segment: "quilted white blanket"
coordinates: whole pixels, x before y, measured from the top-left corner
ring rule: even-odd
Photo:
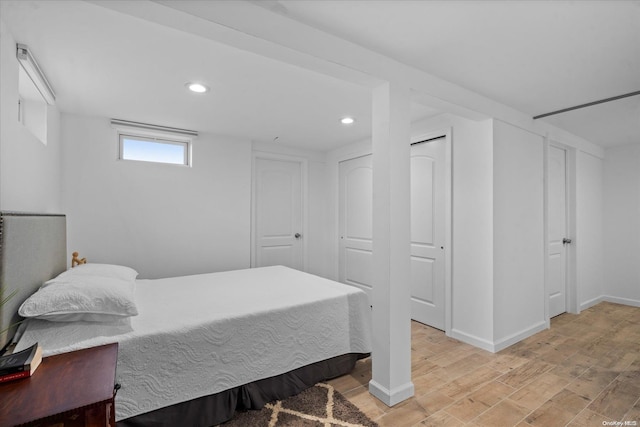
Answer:
[[[45,356],[113,342],[119,342],[117,380],[122,386],[116,397],[116,420],[122,419],[283,373],[313,363],[350,352],[367,353],[371,351],[371,316],[366,294],[359,289],[280,266],[162,279],[137,281],[136,297],[140,315],[118,323],[100,324],[84,322],[59,323],[31,319],[18,345],[18,350],[37,342],[42,344]]]

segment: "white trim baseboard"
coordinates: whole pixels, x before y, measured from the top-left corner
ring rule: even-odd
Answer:
[[[636,307],[640,307],[640,300],[626,298],[613,296],[609,295],[602,295],[595,298],[584,302],[580,304],[580,309],[583,310],[587,309],[603,301]]]
[[[522,340],[531,336],[548,328],[546,321],[542,321],[534,325],[519,332],[510,335],[494,343],[494,352],[500,351]]]
[[[490,352],[494,352],[494,343],[489,341],[461,331],[456,329],[452,329],[449,335],[451,337],[458,340]]]
[[[640,300],[631,299],[606,295],[600,298],[604,301],[625,305],[636,307],[640,307]]]
[[[498,341],[489,341],[461,331],[454,329],[450,335],[451,337],[466,343],[493,353],[500,351],[524,339],[548,328],[548,324],[547,321],[541,321],[532,326],[510,335]]]
[[[600,296],[590,300],[580,303],[580,311],[587,309],[605,300],[605,296]]]
[[[415,395],[414,383],[409,382],[399,387],[395,387],[393,390],[389,390],[373,380],[370,380],[369,385],[369,392],[375,397],[390,407],[395,405]]]

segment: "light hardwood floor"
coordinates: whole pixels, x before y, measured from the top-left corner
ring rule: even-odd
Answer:
[[[621,426],[640,426],[640,308],[603,302],[584,311],[579,315],[563,314],[552,319],[550,328],[495,354],[474,347],[445,336],[443,332],[412,321],[412,377],[416,396],[390,409],[368,393],[367,385],[371,377],[371,359],[360,360],[351,374],[329,381],[333,386],[382,427],[427,426],[545,426],[604,426],[604,422],[619,421]]]

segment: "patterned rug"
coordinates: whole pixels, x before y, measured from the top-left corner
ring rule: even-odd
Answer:
[[[284,400],[270,403],[260,410],[237,412],[233,419],[219,427],[379,427],[376,423],[372,421],[363,413],[330,385],[323,383],[319,383],[297,395]]]

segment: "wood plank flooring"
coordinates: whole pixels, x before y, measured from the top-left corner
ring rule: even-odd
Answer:
[[[443,332],[412,321],[412,378],[415,388],[415,396],[391,409],[368,393],[368,383],[371,378],[371,359],[360,360],[351,374],[329,381],[333,386],[382,427],[447,426],[580,426],[603,426],[605,422],[620,421],[622,426],[640,426],[640,308],[604,302],[583,311],[580,315],[563,314],[552,319],[550,328],[495,354],[474,347],[445,336]]]

